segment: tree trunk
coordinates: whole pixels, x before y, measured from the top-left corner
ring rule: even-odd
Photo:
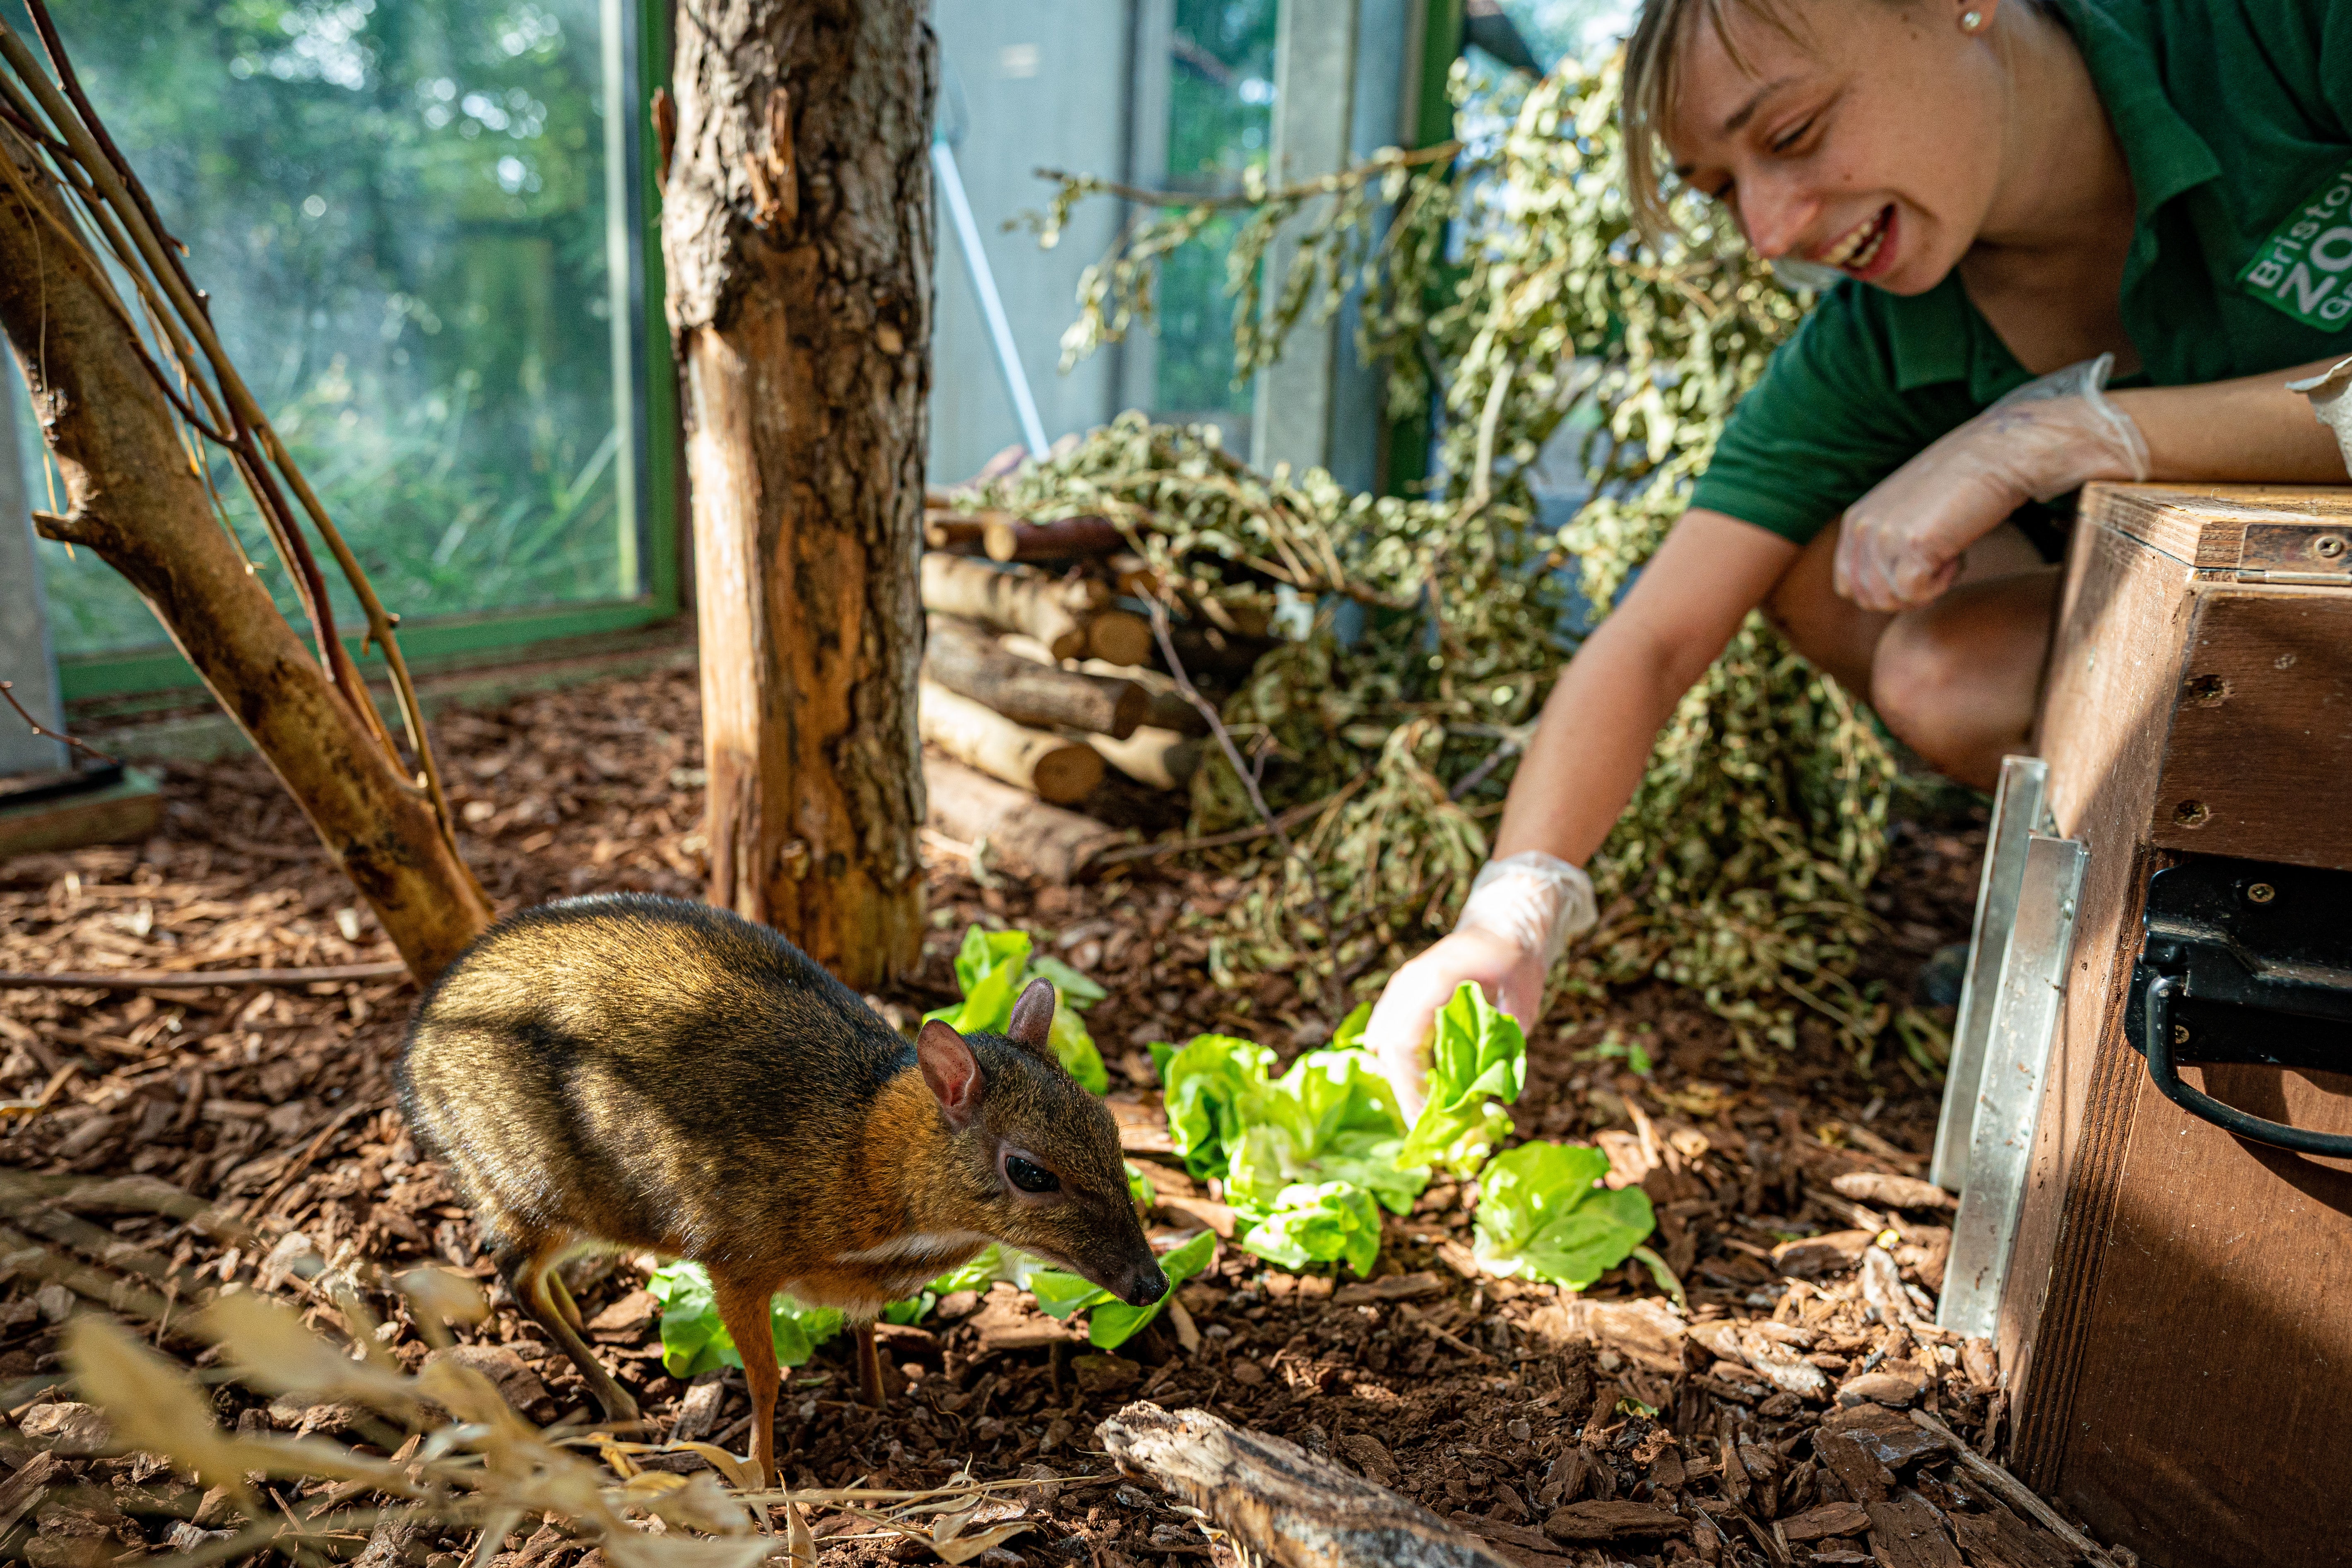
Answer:
[[[399,765],[273,603],[215,516],[178,436],[172,412],[89,261],[60,240],[63,204],[13,132],[0,128],[0,155],[16,163],[22,183],[0,179],[0,320],[29,383],[43,430],[64,477],[71,508],[65,517],[36,516],[44,536],[92,551],[131,583],[215,696],[280,778],[421,982],[436,977],[493,918],[486,896]],[[45,216],[26,202],[24,189],[49,210]]]
[[[845,982],[867,989],[913,967],[922,930],[917,831],[924,815],[914,695],[923,633],[917,598],[932,310],[932,198],[927,151],[937,53],[920,0],[712,0],[679,10],[674,82],[678,130],[663,215],[668,313],[686,381],[712,867],[710,901],[778,927]]]

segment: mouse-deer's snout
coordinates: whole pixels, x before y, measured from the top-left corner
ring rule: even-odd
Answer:
[[[1169,1288],[1167,1276],[1156,1258],[1148,1258],[1128,1269],[1123,1284],[1112,1287],[1113,1293],[1128,1305],[1135,1307],[1149,1306],[1165,1295]]]

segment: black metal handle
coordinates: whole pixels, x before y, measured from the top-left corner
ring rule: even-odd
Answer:
[[[2146,988],[2144,1025],[2146,1066],[2152,1081],[2165,1096],[2188,1111],[2237,1136],[2306,1154],[2352,1159],[2352,1135],[2325,1134],[2260,1118],[2230,1106],[2184,1083],[2175,1063],[2170,999],[2183,980],[2179,975],[2151,975]]]

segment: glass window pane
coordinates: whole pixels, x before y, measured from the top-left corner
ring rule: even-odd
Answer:
[[[1190,193],[1224,193],[1239,188],[1245,169],[1267,163],[1274,97],[1276,0],[1175,0],[1171,41],[1167,189]],[[1222,215],[1164,260],[1158,288],[1159,337],[1153,400],[1155,416],[1178,423],[1212,422],[1220,426],[1227,447],[1246,456],[1253,388],[1234,385],[1232,330],[1234,301],[1227,291],[1227,260],[1240,220]]]
[[[625,170],[614,166],[605,122],[625,101],[604,33],[628,8],[611,0],[235,0],[205,7],[54,0],[50,6],[93,103],[182,241],[229,352],[369,573],[382,599],[406,619],[625,598],[639,594],[640,542],[629,326],[635,293]],[[156,644],[160,628],[102,563],[43,544],[58,652],[86,653]],[[225,461],[215,478],[247,551],[289,607],[293,593]],[[30,451],[26,474],[35,506],[46,506],[49,480]],[[0,0],[0,14],[29,37],[16,0]]]

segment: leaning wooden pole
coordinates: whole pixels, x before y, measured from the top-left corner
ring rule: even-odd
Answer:
[[[71,241],[79,226],[44,163],[15,130],[0,123],[0,320],[29,385],[43,434],[62,474],[70,507],[63,515],[37,514],[44,536],[92,551],[131,583],[217,700],[268,760],[420,980],[436,975],[492,919],[488,900],[452,845],[425,793],[404,774],[383,741],[381,721],[353,702],[277,608],[219,520],[127,317],[89,250]]]
[[[678,121],[662,216],[669,318],[687,389],[713,902],[779,928],[844,980],[869,988],[915,964],[922,930],[917,832],[925,814],[915,700],[923,630],[918,595],[931,315],[932,197],[927,151],[937,56],[921,0],[718,0],[679,10],[673,85]]]

